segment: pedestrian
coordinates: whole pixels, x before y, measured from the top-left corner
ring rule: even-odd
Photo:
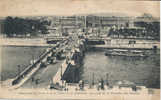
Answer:
[[[101,77],[101,89],[104,90],[104,81]]]
[[[33,78],[32,76],[31,81],[34,82],[34,77]]]

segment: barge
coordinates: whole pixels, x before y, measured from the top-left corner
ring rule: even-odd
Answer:
[[[105,56],[120,56],[133,57],[147,57],[148,56],[144,51],[136,50],[132,50],[118,49],[111,49],[113,50],[109,50],[105,52]]]

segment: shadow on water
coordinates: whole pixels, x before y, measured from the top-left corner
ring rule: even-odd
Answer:
[[[154,88],[160,88],[160,54],[158,55],[154,55],[149,58],[153,63],[154,61],[154,66],[152,66],[152,70],[149,76],[149,78],[147,82],[147,84],[148,82],[147,87]]]
[[[65,80],[66,80],[67,83],[77,83],[82,79],[83,71],[83,67],[84,63],[82,60],[80,63],[74,66],[70,65],[69,65],[64,73],[62,78]]]

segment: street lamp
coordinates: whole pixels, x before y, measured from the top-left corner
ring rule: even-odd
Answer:
[[[18,76],[20,76],[20,70],[21,72],[20,67],[22,66],[18,65],[17,68],[18,66]]]

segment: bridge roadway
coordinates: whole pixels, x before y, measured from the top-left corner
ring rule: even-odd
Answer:
[[[62,62],[64,65],[65,60],[58,60],[57,59],[56,64],[50,64],[46,67],[42,68],[40,66],[41,62],[45,62],[47,61],[47,57],[52,55],[53,50],[57,52],[53,52],[56,54],[61,51],[66,51],[65,54],[65,55],[70,53],[68,52],[71,52],[72,48],[75,47],[78,41],[78,38],[75,36],[74,35],[71,39],[67,39],[61,42],[57,43],[57,45],[49,49],[39,58],[31,65],[27,67],[24,71],[20,73],[20,75],[13,79],[12,78],[11,84],[12,84],[10,88],[12,89],[16,89],[20,87],[25,88],[46,88],[52,81],[53,76],[55,76],[55,73],[57,77],[59,72],[60,72],[60,67],[62,66]],[[58,77],[57,78],[57,82],[61,80],[59,76],[59,80]],[[64,69],[64,73],[66,69],[67,68]]]
[[[33,81],[32,79],[32,78],[31,78],[26,82],[22,85],[22,88],[47,88],[47,87],[51,82],[52,78],[57,72],[63,61],[61,59],[59,62],[58,60],[56,64],[51,64],[46,67],[39,70],[32,76],[33,78]],[[36,82],[37,79],[37,84]]]
[[[52,51],[56,49],[56,50],[56,54],[58,52],[63,48],[64,48],[64,46],[67,42],[68,44],[68,40],[63,40],[65,41],[62,41],[56,44],[57,45],[51,48],[48,48],[47,51],[34,61],[33,64],[29,65],[25,70],[20,73],[20,75],[19,75],[13,79],[12,78],[9,85],[8,83],[9,87],[9,88],[14,89],[16,89],[20,87],[27,81],[42,67],[40,65],[42,61],[43,62],[47,61],[47,58],[50,54],[51,56]],[[59,48],[57,49],[55,48]]]
[[[47,88],[47,86],[49,86],[52,81],[53,76],[55,76],[55,75],[58,71],[62,64],[64,60],[57,60],[55,64],[51,64],[46,67],[39,70],[32,76],[32,78],[30,78],[27,82],[22,85],[22,88]],[[68,44],[64,43],[64,45],[62,44],[61,43],[57,51],[56,52],[56,53],[60,52],[60,51],[65,49],[66,48],[70,45],[72,44]],[[67,42],[70,43],[70,40]],[[37,79],[37,84],[36,82]],[[33,80],[31,79],[33,78]]]
[[[85,44],[85,39],[80,39],[76,36],[71,37],[74,39],[72,39],[73,41],[71,43],[71,49],[67,54],[66,58],[63,62],[61,66],[58,70],[55,76],[53,76],[52,85],[54,86],[55,84],[55,88],[60,89],[62,88],[60,87],[65,87],[66,81],[68,81],[63,78],[67,69],[71,67],[78,67],[76,68],[80,67],[78,66],[79,64],[77,63],[80,63],[80,58],[82,57],[83,53],[84,50],[85,52],[85,46],[84,42]],[[73,75],[71,76],[69,76],[71,80],[75,80],[75,78],[73,78],[77,76],[72,76],[75,75],[73,71],[72,72],[68,72]],[[74,58],[74,55],[78,57]]]
[[[65,54],[69,59],[70,60],[65,59],[57,61],[57,62],[58,63],[49,65],[45,68],[41,69],[31,77],[35,78],[34,79],[34,80],[38,80],[36,84],[35,81],[32,81],[32,79],[30,79],[23,85],[21,86],[24,88],[48,88],[48,85],[49,87],[51,83],[55,83],[53,84],[59,83],[60,86],[62,86],[62,81],[61,76],[64,75],[65,71],[66,71],[67,67],[71,67],[69,65],[69,63],[75,64],[76,63],[72,60],[71,59],[73,56],[75,52],[76,48],[76,46],[78,47],[81,42],[81,40],[79,40],[77,36],[72,36],[72,38],[67,42],[69,43],[63,43],[67,45],[64,45],[60,44],[60,47],[58,51],[56,52],[63,50],[64,50],[66,54]]]

